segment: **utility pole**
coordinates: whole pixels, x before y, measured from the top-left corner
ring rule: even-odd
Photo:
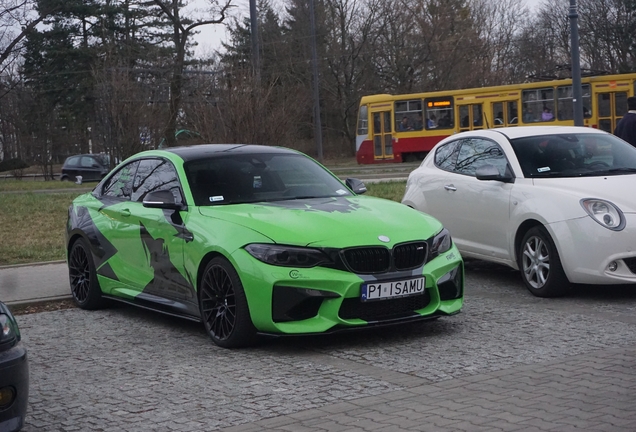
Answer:
[[[309,0],[310,16],[311,47],[312,63],[313,87],[313,97],[314,101],[313,113],[315,137],[317,152],[317,158],[321,163],[323,160],[322,136],[321,123],[320,102],[319,97],[319,76],[318,71],[317,48],[316,32],[315,13],[314,0]]]
[[[578,24],[578,17],[576,0],[570,0],[570,4],[569,15],[571,31],[571,51],[573,99],[574,126],[584,126],[583,106],[581,80],[580,57],[579,47]]]

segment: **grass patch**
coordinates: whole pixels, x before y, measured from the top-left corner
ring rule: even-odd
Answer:
[[[2,204],[0,208],[0,265],[38,262],[65,259],[64,237],[68,208],[74,198],[78,196],[79,192],[69,192],[67,193],[43,194],[28,193],[16,194],[1,194]]]
[[[404,194],[406,185],[406,181],[391,181],[389,182],[384,182],[378,183],[366,184],[367,190],[368,190],[367,195],[369,195],[381,198],[392,200],[400,203]]]
[[[74,198],[83,192],[70,190],[68,192],[52,193],[34,193],[30,192],[1,194],[0,217],[0,266],[4,265],[39,262],[65,259],[64,235],[68,208]],[[374,196],[400,202],[404,193],[406,181],[394,181],[381,183],[367,184],[368,191],[367,195]],[[10,180],[0,181],[0,186],[13,182],[22,185],[38,184],[42,185],[49,184],[74,186],[86,188],[86,185],[75,185],[69,182],[30,182]]]
[[[0,179],[0,192],[28,191],[43,190],[58,190],[56,189],[65,190],[72,190],[76,189],[81,190],[91,189],[98,183],[86,183],[79,185],[73,182],[67,181],[54,180],[48,181],[28,179],[19,180],[13,179]]]

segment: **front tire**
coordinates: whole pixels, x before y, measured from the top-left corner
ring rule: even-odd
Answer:
[[[214,257],[206,266],[201,278],[199,289],[199,305],[201,317],[207,333],[218,347],[232,348],[250,345],[255,341],[256,330],[252,323],[244,290],[237,272],[229,261],[221,257]]]
[[[546,229],[542,226],[535,226],[526,232],[520,245],[518,253],[518,263],[525,285],[532,294],[539,297],[555,297],[563,295],[567,290],[569,286],[569,282],[564,271],[555,245]]]
[[[103,304],[102,292],[97,277],[95,265],[92,256],[91,252],[85,240],[80,237],[73,245],[69,254],[68,263],[71,292],[74,301],[81,309],[92,310],[100,308]]]

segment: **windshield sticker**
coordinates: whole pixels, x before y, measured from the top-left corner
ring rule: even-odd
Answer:
[[[537,171],[540,172],[546,172],[550,171],[550,168],[548,167],[540,167],[542,168],[537,168]]]
[[[223,201],[224,199],[224,197],[222,196],[211,196],[213,197],[209,197],[210,202],[214,202]]]
[[[337,194],[342,195],[343,195],[347,193],[347,191],[340,189],[336,191]]]
[[[261,176],[254,176],[253,181],[253,188],[256,189],[260,189],[262,186],[262,181]]]

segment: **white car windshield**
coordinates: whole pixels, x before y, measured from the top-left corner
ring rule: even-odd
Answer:
[[[302,155],[264,153],[266,154],[244,154],[228,156],[221,156],[188,162],[185,167],[188,180],[196,205],[203,206],[301,199],[348,196],[353,195],[338,179],[314,161]]]
[[[580,133],[578,134],[558,134],[526,137],[510,140],[525,177],[537,178],[542,177],[573,177],[636,174],[636,148],[611,134]]]

